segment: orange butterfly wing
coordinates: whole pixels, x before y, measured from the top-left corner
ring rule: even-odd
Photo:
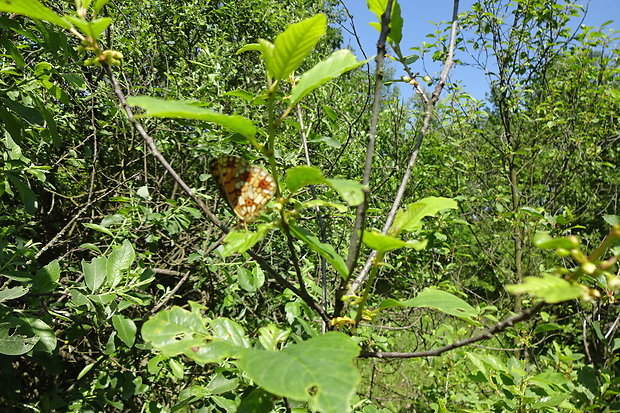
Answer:
[[[275,193],[275,183],[271,175],[263,168],[251,165],[243,159],[232,156],[225,155],[212,160],[210,164],[211,172],[223,197],[234,212],[240,219],[246,222],[254,222],[259,216],[263,208]]]

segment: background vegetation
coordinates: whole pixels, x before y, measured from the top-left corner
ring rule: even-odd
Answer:
[[[617,33],[605,27],[570,29],[568,23],[583,13],[578,1],[483,0],[451,17],[435,38],[406,56],[400,48],[402,22],[397,2],[373,0],[367,3],[377,17],[378,57],[364,64],[340,49],[346,12],[336,1],[248,0],[229,2],[182,0],[44,2],[0,0],[0,405],[19,411],[364,411],[476,412],[485,411],[620,411],[618,266],[620,232],[619,57]],[[226,153],[266,167],[281,186],[257,223],[239,224],[218,192],[208,163]],[[491,91],[487,101],[474,100],[464,87],[446,81],[451,66],[472,60],[487,75]],[[421,56],[445,63],[443,73],[424,73]],[[398,89],[415,88],[415,98],[403,102]],[[384,67],[386,47],[393,62]]]

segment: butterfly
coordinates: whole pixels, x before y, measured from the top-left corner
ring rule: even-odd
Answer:
[[[213,159],[210,163],[210,169],[222,196],[236,215],[244,222],[253,222],[259,217],[262,209],[273,196],[276,190],[276,185],[274,179],[264,168],[250,164],[242,158],[226,155]]]

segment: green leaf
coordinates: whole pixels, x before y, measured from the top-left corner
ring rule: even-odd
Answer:
[[[305,243],[312,249],[326,259],[342,277],[346,279],[348,275],[348,270],[344,260],[331,245],[321,242],[318,238],[308,231],[303,228],[289,223],[290,233]]]
[[[205,326],[204,321],[198,312],[191,312],[175,306],[168,310],[161,311],[144,323],[141,333],[145,341],[150,343],[165,356],[170,357],[186,352],[189,348],[203,344],[205,339],[209,333]]]
[[[52,328],[42,320],[34,316],[23,314],[17,317],[11,317],[9,318],[12,323],[20,326],[19,331],[25,334],[29,337],[35,336],[39,339],[32,350],[35,352],[40,351],[40,352],[51,353],[56,347],[57,339]]]
[[[286,183],[287,187],[291,192],[295,192],[302,187],[308,185],[317,185],[324,184],[329,186],[336,190],[339,194],[349,205],[354,206],[358,205],[364,200],[364,186],[356,182],[350,180],[332,179],[326,179],[318,168],[309,166],[298,166],[288,170],[286,176]]]
[[[301,207],[305,209],[310,208],[319,207],[324,206],[322,207],[327,207],[334,208],[340,212],[344,213],[349,209],[344,205],[339,203],[335,203],[327,201],[320,199],[316,199],[307,201],[301,203]]]
[[[112,23],[113,19],[106,17],[88,21],[74,16],[64,16],[84,34],[94,39],[98,39],[105,29]]]
[[[165,100],[147,96],[135,96],[126,98],[129,105],[142,107],[146,112],[145,114],[135,115],[137,117],[177,118],[202,120],[220,125],[230,130],[238,133],[249,139],[253,139],[256,134],[256,128],[251,120],[239,115],[227,115],[212,111],[181,101]]]
[[[131,320],[122,315],[117,314],[112,317],[112,322],[114,327],[118,333],[118,337],[129,347],[132,347],[134,343],[137,329],[135,323]]]
[[[327,25],[327,17],[322,14],[318,14],[313,17],[294,24],[289,25],[285,31],[276,37],[273,47],[269,54],[265,54],[265,50],[263,47],[263,54],[268,72],[271,76],[277,80],[288,78],[301,64],[306,57],[311,53],[321,37],[324,35]]]
[[[102,285],[106,277],[107,269],[107,258],[102,257],[95,258],[89,263],[84,260],[81,262],[84,275],[84,279],[87,286],[93,294],[101,285]]]
[[[126,239],[120,246],[115,248],[113,252],[109,255],[107,263],[107,269],[106,273],[108,285],[114,287],[121,281],[121,272],[128,270],[135,259],[135,252],[130,241]]]
[[[24,335],[21,335],[16,332],[9,334],[9,331],[14,328],[10,323],[0,323],[0,354],[3,354],[13,356],[24,354],[32,350],[39,340],[39,336],[33,336],[29,337]]]
[[[214,332],[213,337],[228,341],[239,347],[248,348],[252,346],[243,329],[239,324],[234,321],[224,317],[219,317],[211,321],[210,325]]]
[[[0,0],[0,11],[19,14],[35,19],[43,20],[62,27],[66,29],[71,29],[71,24],[66,19],[58,15],[37,0]]]
[[[246,231],[238,231],[234,230],[229,232],[224,239],[225,245],[224,245],[221,253],[223,257],[227,257],[235,253],[243,253],[254,246],[257,243],[262,240],[268,231],[274,226],[271,222],[266,224],[258,224],[256,232]]]
[[[54,260],[39,270],[36,274],[33,281],[33,291],[41,294],[46,293],[53,291],[57,284],[61,273],[59,264],[58,260]]]
[[[428,216],[435,216],[439,211],[449,209],[456,209],[458,205],[453,199],[440,197],[428,197],[408,205],[405,210],[400,209],[397,214],[393,224],[388,233],[393,236],[398,235],[401,231],[414,232],[422,228],[421,219]]]
[[[264,273],[261,268],[257,264],[251,272],[249,269],[242,267],[238,267],[237,274],[239,286],[248,292],[252,293],[259,289],[265,282],[265,278]]]
[[[310,166],[297,166],[286,171],[286,184],[289,191],[293,193],[295,192],[304,186],[309,185],[313,185],[328,184],[322,173],[318,168]]]
[[[21,286],[16,286],[18,287],[8,288],[0,290],[0,303],[14,299],[18,298],[28,293],[29,289],[25,288]]]
[[[560,277],[547,273],[543,273],[541,277],[525,277],[523,283],[514,285],[505,285],[506,290],[513,294],[521,294],[526,293],[542,299],[547,303],[557,303],[582,297],[585,298],[588,296],[586,287],[580,284],[570,282]]]
[[[109,229],[105,227],[98,224],[90,223],[83,223],[82,225],[87,228],[100,232],[113,237],[114,236],[113,232]]]
[[[266,351],[250,349],[243,351],[237,365],[262,388],[276,395],[307,402],[310,410],[325,413],[341,413],[350,411],[352,398],[360,378],[352,360],[359,354],[359,348],[351,338],[342,333],[328,332],[327,334],[296,344],[290,345],[281,351]]]
[[[93,5],[93,11],[98,14],[99,12],[110,0],[96,0]]]
[[[397,238],[391,237],[388,235],[384,235],[376,230],[369,231],[365,229],[364,236],[361,241],[368,247],[379,252],[384,252],[404,247],[404,246],[408,244],[404,241]]]
[[[542,249],[554,249],[561,248],[569,250],[575,248],[579,245],[579,241],[575,236],[552,238],[548,232],[537,232],[534,236],[532,241],[535,246]]]
[[[444,313],[455,316],[474,324],[480,324],[473,320],[477,315],[477,311],[469,304],[460,298],[448,292],[432,288],[426,288],[414,298],[405,301],[401,301],[394,299],[386,299],[380,304],[379,309],[383,309],[400,306],[413,307],[425,307],[435,309]]]
[[[13,186],[14,185],[17,189],[21,199],[27,213],[32,215],[36,213],[38,208],[38,204],[34,193],[27,184],[20,179],[10,174],[6,174],[7,177]]]
[[[291,89],[290,106],[295,104],[314,89],[336,77],[361,65],[369,60],[358,62],[356,57],[348,49],[343,49],[335,52],[325,60],[319,63],[302,75],[298,83]]]
[[[351,206],[355,206],[359,205],[363,202],[364,198],[364,185],[357,182],[351,180],[333,179],[327,179],[328,184],[340,195],[343,200],[347,202]]]
[[[400,6],[397,1],[394,1],[392,5],[389,28],[390,28],[390,32],[388,36],[388,41],[394,44],[400,43],[402,36],[403,19],[402,19]],[[369,24],[380,32],[381,30],[381,17],[387,8],[387,0],[367,0],[368,9],[376,15],[378,22]]]

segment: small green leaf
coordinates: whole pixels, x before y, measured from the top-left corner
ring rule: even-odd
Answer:
[[[95,258],[89,263],[84,260],[83,259],[81,263],[84,276],[84,280],[87,286],[93,294],[101,285],[102,285],[106,277],[107,258],[103,257]]]
[[[170,310],[165,310],[161,311],[144,323],[141,333],[145,341],[149,342],[154,347],[167,357],[171,357],[185,352],[189,349],[193,347],[202,345],[209,334],[204,321],[198,312],[188,311],[174,305]]]
[[[286,171],[286,185],[290,192],[294,192],[306,185],[313,185],[328,184],[322,173],[318,168],[309,166],[297,166]]]
[[[521,294],[526,293],[542,299],[547,303],[557,303],[578,298],[587,297],[587,292],[584,286],[577,283],[572,283],[564,279],[548,273],[543,273],[541,277],[525,277],[523,283],[515,285],[505,285],[506,290],[513,294]]]
[[[422,218],[429,216],[435,216],[439,211],[449,209],[455,209],[459,206],[453,199],[440,197],[428,197],[408,205],[405,210],[399,210],[393,224],[389,231],[390,236],[398,235],[401,231],[412,232],[419,230],[422,226],[421,222]]]
[[[239,324],[234,321],[224,317],[218,317],[210,322],[210,325],[214,332],[212,337],[225,340],[239,347],[248,348],[252,346],[243,329]]]
[[[338,192],[342,199],[347,202],[351,206],[355,206],[359,205],[363,202],[364,198],[364,185],[357,182],[351,180],[333,179],[327,179],[327,181],[332,188]]]
[[[325,413],[342,413],[351,411],[351,401],[360,378],[353,361],[359,352],[359,348],[351,338],[342,333],[330,332],[326,334],[297,344],[293,344],[280,351],[270,351],[247,349],[243,351],[237,365],[262,388],[276,395],[307,402],[310,410]]]
[[[250,119],[237,115],[226,115],[212,111],[181,101],[165,100],[147,96],[134,96],[127,99],[129,105],[142,107],[147,113],[138,115],[136,117],[180,118],[185,119],[195,119],[215,123],[240,134],[249,139],[253,139],[256,134],[256,128]]]
[[[392,250],[401,248],[406,246],[406,242],[402,240],[386,235],[381,234],[379,231],[374,230],[370,231],[366,230],[365,229],[362,241],[366,245],[370,248],[378,251],[379,252],[384,252]]]
[[[135,324],[132,320],[125,317],[126,316],[116,314],[112,318],[112,322],[114,327],[118,333],[118,337],[129,347],[132,347],[134,343],[137,329]]]
[[[532,241],[535,246],[542,249],[556,249],[560,248],[568,250],[575,248],[579,245],[579,240],[574,236],[553,238],[546,232],[537,232],[534,236]]]
[[[343,278],[347,278],[348,274],[348,270],[344,260],[331,245],[321,242],[318,238],[308,231],[301,227],[299,227],[293,224],[289,224],[291,234],[301,240],[309,246],[316,252],[326,259]]]
[[[404,301],[395,300],[390,298],[383,301],[379,307],[380,309],[384,309],[398,306],[415,307],[423,307],[432,308],[447,314],[455,316],[474,324],[480,324],[473,320],[477,315],[477,311],[469,304],[460,298],[448,292],[432,288],[426,288],[414,298]]]
[[[338,76],[359,66],[366,63],[369,60],[358,62],[356,57],[348,49],[343,49],[335,52],[325,60],[320,62],[301,76],[299,82],[292,88],[291,92],[290,105],[294,105],[306,95],[323,84]]]
[[[113,232],[109,229],[98,224],[90,223],[83,223],[82,225],[87,228],[100,232],[113,237],[114,236]]]
[[[269,74],[277,80],[288,78],[301,64],[306,57],[311,53],[321,37],[324,35],[327,25],[327,17],[322,14],[318,14],[310,18],[294,24],[289,25],[287,29],[276,37],[270,56],[265,54],[265,50],[263,47],[263,54],[265,58],[265,63]]]
[[[28,293],[29,289],[25,288],[21,286],[16,286],[18,287],[9,288],[0,290],[0,303],[14,299],[18,298]]]
[[[18,191],[23,204],[24,204],[25,209],[28,214],[35,214],[38,208],[38,204],[36,196],[27,183],[25,183],[20,179],[12,175],[7,174],[10,183],[16,187]]]
[[[224,240],[225,244],[221,252],[222,256],[227,257],[235,253],[243,253],[254,246],[257,243],[262,240],[268,231],[274,226],[271,222],[266,224],[258,224],[256,232],[246,231],[230,231],[226,236]]]
[[[251,272],[249,269],[243,267],[239,267],[237,272],[239,285],[245,290],[250,293],[254,292],[260,288],[264,284],[265,280],[264,272],[257,264]]]
[[[130,241],[126,239],[121,245],[115,248],[113,252],[109,255],[107,263],[107,284],[113,287],[119,283],[121,279],[121,272],[128,270],[135,259],[135,252]]]
[[[43,20],[62,27],[66,29],[71,29],[71,24],[66,19],[58,15],[37,0],[0,0],[0,11],[22,15],[35,19]]]

